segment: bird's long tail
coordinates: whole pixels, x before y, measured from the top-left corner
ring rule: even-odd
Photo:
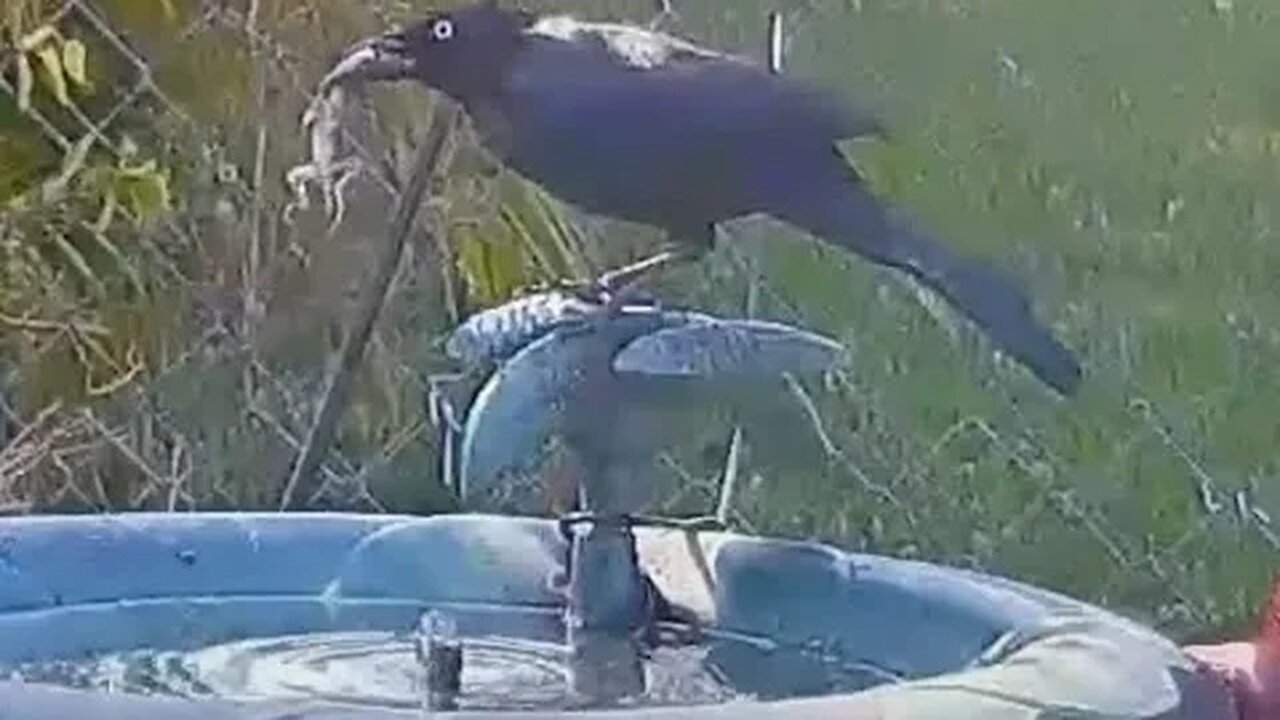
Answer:
[[[1028,300],[1013,280],[994,268],[959,256],[917,227],[915,223],[875,198],[844,166],[838,178],[824,172],[829,181],[817,189],[807,183],[803,193],[788,193],[781,203],[775,194],[770,212],[828,242],[846,248],[878,264],[900,269],[942,296],[983,329],[998,346],[1063,395],[1073,395],[1081,382],[1081,368],[1074,354],[1054,337],[1049,329],[1034,317]]]

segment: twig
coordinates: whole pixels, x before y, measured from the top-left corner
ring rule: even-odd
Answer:
[[[419,146],[412,173],[404,194],[400,197],[384,251],[380,257],[372,282],[367,285],[357,311],[357,315],[333,365],[326,391],[306,441],[280,499],[279,508],[284,510],[292,506],[296,494],[310,495],[312,476],[330,444],[346,402],[351,383],[399,265],[410,232],[428,186],[443,158],[446,140],[455,122],[456,110],[449,104],[443,113],[436,104],[427,138]]]
[[[742,431],[740,427],[736,427],[733,432],[725,464],[721,486],[720,498],[715,517],[724,527],[728,525],[740,474],[740,459],[742,439]]]
[[[165,487],[172,484],[173,479],[166,479],[155,470],[114,432],[99,420],[90,409],[85,408],[80,411],[81,418],[127,460],[141,471],[148,481],[158,487]],[[100,493],[105,503],[107,499],[106,489],[100,489]]]
[[[63,404],[61,400],[56,400],[40,411],[32,421],[24,424],[19,422],[20,430],[9,442],[5,448],[16,448],[26,442],[53,417],[62,410]]]
[[[694,475],[669,453],[665,451],[658,454],[657,461],[676,474],[681,484],[661,504],[661,508],[664,512],[677,508],[681,502],[691,495],[691,491],[695,490],[714,496],[718,491],[714,482]]]
[[[255,402],[251,400],[246,411],[248,415],[260,422],[273,432],[295,453],[300,452],[303,448],[301,441],[288,429],[280,419],[269,413]],[[327,463],[320,463],[318,469],[325,475],[326,481],[340,484],[350,479],[333,469]]]
[[[794,376],[788,373],[784,377],[791,393],[807,416],[815,435],[823,447],[827,459],[841,466],[867,490],[900,510],[909,526],[915,528],[917,524],[914,512],[908,506],[895,496],[889,488],[871,479],[869,475],[850,459],[847,455],[834,441],[819,410],[809,394]]]
[[[259,19],[260,0],[251,0],[245,23],[245,33],[249,41],[255,72],[256,91],[255,95],[256,109],[259,118],[256,131],[249,220],[249,242],[246,251],[243,278],[244,308],[241,320],[241,332],[251,356],[256,354],[255,336],[261,313],[259,289],[261,267],[266,163],[269,141],[268,125],[264,118],[267,110],[269,73],[268,66],[263,57],[263,46],[256,31]],[[246,400],[252,401],[258,392],[252,362],[244,367],[242,375],[242,392]]]
[[[21,429],[5,443],[0,444],[0,505],[20,510],[33,504],[22,498],[14,496],[20,480],[35,468],[49,452],[48,441],[36,436],[36,432],[47,424],[62,408],[62,401],[56,401],[42,410],[29,424],[23,424],[1,399],[0,408],[3,412],[0,423],[11,419]],[[1,510],[8,513],[12,510]]]
[[[1145,399],[1139,398],[1130,402],[1130,409],[1140,413],[1148,428],[1156,434],[1164,445],[1178,457],[1187,467],[1195,483],[1195,490],[1202,509],[1209,515],[1217,515],[1224,507],[1219,499],[1223,493],[1219,484],[1204,466],[1193,457],[1191,453],[1174,437],[1172,432],[1163,421],[1154,405]]]
[[[44,333],[58,333],[65,332],[70,327],[74,327],[82,333],[104,337],[109,336],[110,332],[105,328],[99,325],[88,323],[62,322],[24,317],[18,317],[0,313],[0,324],[22,331]]]
[[[715,518],[723,525],[727,527],[732,513],[740,475],[741,447],[743,440],[743,432],[740,425],[734,425],[721,480],[719,500]],[[745,314],[748,319],[756,318],[759,296],[759,275],[753,271],[746,274],[748,283],[745,301]],[[780,17],[775,12],[774,16]]]

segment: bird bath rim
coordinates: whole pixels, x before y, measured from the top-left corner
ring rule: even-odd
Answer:
[[[545,581],[565,556],[554,521],[482,515],[380,516],[345,514],[140,514],[103,516],[43,516],[0,520],[0,665],[143,647],[180,647],[194,643],[356,626],[399,627],[425,606],[447,605],[466,623],[512,635],[559,637],[561,604]],[[680,531],[636,528],[641,564],[667,598],[716,629],[801,645],[821,637],[914,679],[968,668],[1003,637],[1032,632],[1055,613],[1082,613],[1125,625],[1124,620],[1055,593],[970,571],[838,550],[818,544],[724,533],[700,533],[694,543]],[[282,707],[274,702],[181,701],[58,689],[44,685],[0,682],[0,703],[6,720],[133,717],[145,711],[185,720],[262,718]],[[733,717],[780,718],[795,712],[796,703],[840,706],[841,695],[732,704]],[[392,711],[287,705],[291,717],[394,718],[412,716]],[[675,717],[722,717],[727,705],[669,708]],[[665,718],[663,709],[609,710],[609,718]],[[594,717],[585,713],[515,713],[516,717]],[[487,718],[486,712],[461,712],[456,717]]]

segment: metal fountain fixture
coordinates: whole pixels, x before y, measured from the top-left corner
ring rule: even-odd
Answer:
[[[676,619],[638,563],[634,525],[656,525],[694,530],[720,528],[724,518],[665,519],[640,515],[651,478],[644,477],[659,442],[647,436],[643,415],[687,408],[711,398],[727,401],[746,385],[773,384],[784,393],[786,377],[820,374],[838,364],[845,348],[829,338],[770,321],[721,318],[693,311],[669,309],[631,289],[642,271],[623,277],[610,277],[577,290],[555,289],[526,296],[475,315],[460,326],[447,342],[449,353],[468,368],[467,374],[438,379],[433,387],[471,375],[484,375],[484,383],[461,423],[453,407],[434,392],[430,403],[445,432],[445,470],[468,505],[528,511],[529,474],[535,474],[545,448],[555,439],[572,456],[579,471],[572,478],[578,508],[558,521],[569,550],[563,577],[551,578],[564,597],[573,692],[589,705],[614,703],[644,693],[643,655],[660,641],[659,624]]]

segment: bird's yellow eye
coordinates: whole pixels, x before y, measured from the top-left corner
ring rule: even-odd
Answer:
[[[452,21],[447,19],[440,19],[435,21],[431,28],[431,33],[433,38],[438,41],[446,41],[451,39],[454,35],[454,25]]]

